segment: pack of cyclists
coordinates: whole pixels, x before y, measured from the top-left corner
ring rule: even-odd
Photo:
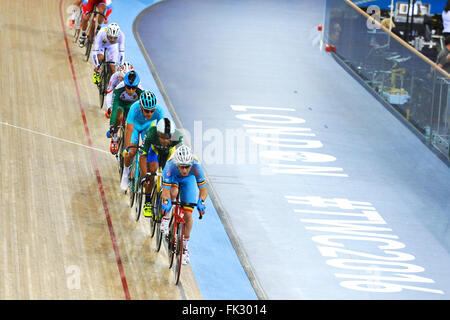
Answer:
[[[163,215],[161,223],[161,229],[165,235],[169,230],[169,218],[172,207],[172,202],[178,198],[184,203],[196,203],[198,211],[202,216],[205,212],[205,201],[208,195],[202,167],[199,161],[192,152],[191,148],[184,144],[181,132],[158,104],[157,98],[153,91],[142,89],[138,72],[131,63],[125,60],[125,36],[117,23],[110,23],[106,27],[102,27],[103,22],[107,22],[102,15],[98,15],[98,25],[92,52],[92,59],[94,66],[94,72],[93,81],[95,85],[99,82],[99,67],[103,60],[104,49],[107,48],[108,61],[113,61],[118,68],[112,65],[112,75],[110,79],[105,101],[106,107],[105,115],[109,122],[107,137],[111,139],[110,146],[110,151],[114,156],[118,151],[118,127],[123,125],[125,129],[124,140],[124,168],[120,187],[123,191],[128,189],[130,168],[138,151],[135,147],[139,145],[143,146],[140,156],[139,167],[141,171],[141,176],[145,177],[143,185],[145,197],[143,211],[144,217],[152,217],[153,211],[150,195],[154,182],[153,175],[161,168],[162,172],[162,205]],[[108,18],[112,10],[112,0],[75,0],[73,4],[82,9],[81,33],[78,45],[83,46],[86,39],[86,28],[89,17],[88,13],[96,9]],[[192,214],[194,210],[190,207],[182,207],[185,220],[185,234],[183,244],[182,264],[189,264],[189,240],[193,224]]]

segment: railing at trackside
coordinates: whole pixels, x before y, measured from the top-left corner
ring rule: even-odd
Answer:
[[[436,63],[415,49],[394,33],[349,0],[327,0],[323,39],[324,43],[334,46],[336,50],[333,54],[359,77],[372,91],[376,95],[389,105],[402,117],[411,124],[418,134],[448,162],[450,158],[449,142],[450,132],[450,75],[444,70],[438,67]]]

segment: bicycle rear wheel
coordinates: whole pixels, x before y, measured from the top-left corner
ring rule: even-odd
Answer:
[[[86,52],[85,50],[86,61],[89,61],[89,59],[94,39],[95,33],[94,35],[95,24],[93,21],[88,27],[89,32],[88,33],[86,41]]]
[[[183,250],[184,228],[184,225],[181,221],[177,226],[176,235],[176,245],[175,247],[176,257],[174,274],[175,278],[175,285],[178,285],[180,277],[181,271],[182,262]]]

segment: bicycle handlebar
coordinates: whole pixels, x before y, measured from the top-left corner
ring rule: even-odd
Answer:
[[[144,146],[138,145],[140,146],[133,145],[131,145],[126,148],[127,149],[135,148],[143,150],[144,148]]]
[[[195,203],[188,203],[181,201],[172,201],[172,205],[186,206],[189,207],[193,208],[197,206],[197,204]],[[201,214],[199,214],[199,219],[202,219],[203,215]]]

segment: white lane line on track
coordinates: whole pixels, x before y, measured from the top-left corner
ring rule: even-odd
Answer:
[[[0,121],[0,124],[18,129],[32,133],[43,136],[60,141],[90,149],[100,152],[109,154],[109,152],[101,149],[96,148],[86,145],[71,141],[66,139],[60,138],[36,131],[26,128],[10,124],[9,123]]]

